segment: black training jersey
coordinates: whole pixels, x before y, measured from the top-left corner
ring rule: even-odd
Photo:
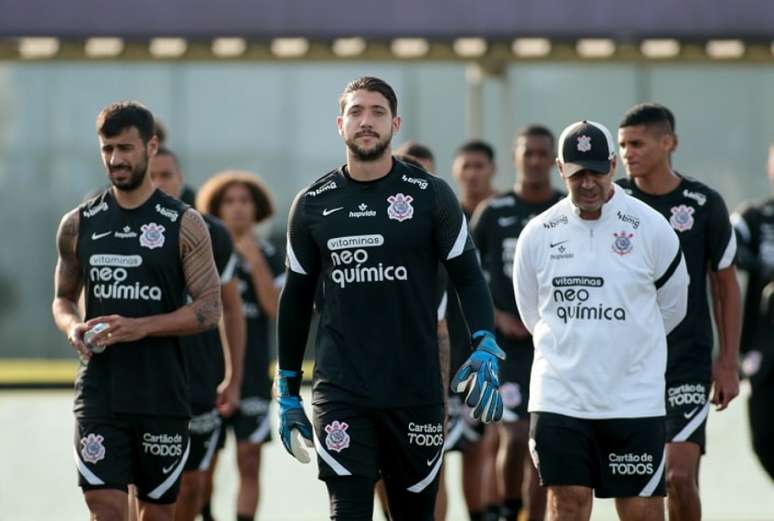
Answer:
[[[473,247],[463,215],[452,191],[444,181],[420,169],[394,159],[392,169],[385,177],[369,182],[359,182],[350,178],[343,167],[324,176],[298,195],[290,215],[287,256],[289,269],[299,274],[325,278],[325,292],[316,344],[314,402],[340,401],[378,408],[442,403],[437,337],[436,277],[439,262],[454,259]]]
[[[80,222],[76,253],[82,268],[87,319],[105,315],[116,314],[127,317],[142,317],[172,312],[184,305],[186,284],[180,255],[179,234],[182,217],[188,206],[156,189],[146,202],[134,209],[120,208],[109,189],[79,207]],[[80,366],[75,385],[75,414],[80,417],[105,417],[113,413],[184,417],[189,415],[188,377],[178,337],[148,337],[138,341],[111,345],[103,353],[94,355],[87,364]]]
[[[218,329],[212,329],[198,334],[181,337],[181,342],[190,378],[191,404],[194,415],[202,414],[213,409],[217,395],[217,387],[223,379],[224,375],[222,345]],[[233,278],[237,260],[229,232],[220,220],[205,213],[203,217],[208,227],[212,243],[212,247],[215,264],[220,277],[221,285],[225,285]]]
[[[749,274],[745,301],[741,345],[742,351],[755,350],[767,351],[772,344],[770,332],[762,319],[766,311],[761,305],[769,301],[763,297],[766,286],[774,281],[774,198],[769,200],[746,205],[734,213],[732,219],[739,243],[738,266]]]
[[[481,257],[482,266],[487,276],[495,308],[519,316],[513,289],[513,262],[517,239],[523,229],[532,218],[546,210],[563,198],[565,194],[554,190],[549,200],[535,204],[526,202],[513,191],[488,200],[477,213],[472,222],[472,235]],[[510,347],[507,342],[502,347],[506,348]]]
[[[261,308],[251,274],[251,267],[241,258],[236,270],[236,274],[239,280],[239,289],[242,300],[242,309],[246,324],[246,345],[241,393],[242,398],[260,398],[271,399],[271,379],[269,375],[270,351],[270,319]],[[282,287],[284,280],[284,266],[283,257],[276,247],[268,241],[262,239],[259,243],[262,252],[273,275],[275,286]]]
[[[736,250],[736,241],[725,202],[717,192],[699,181],[681,175],[681,181],[677,188],[668,194],[655,196],[640,191],[632,180],[626,178],[615,181],[631,195],[641,200],[662,214],[669,222],[678,235],[690,278],[688,301],[688,312],[684,320],[668,335],[667,383],[700,379],[709,380],[711,376],[711,356],[713,344],[713,333],[707,291],[707,269],[717,271],[730,267],[734,261]],[[620,214],[619,219],[627,223],[628,216]]]

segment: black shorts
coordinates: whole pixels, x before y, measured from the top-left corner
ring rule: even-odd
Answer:
[[[222,420],[216,409],[212,411],[192,417],[189,423],[190,440],[191,446],[190,453],[184,469],[186,471],[205,471],[209,469],[214,455],[217,449],[221,435],[221,428]]]
[[[504,410],[502,422],[513,422],[529,419],[528,407],[531,369],[534,353],[531,339],[522,342],[502,341],[501,347],[506,350],[506,360],[500,362],[499,372],[500,392],[503,400]]]
[[[261,444],[271,440],[271,425],[269,413],[270,400],[257,397],[249,397],[241,399],[239,408],[235,411],[233,415],[224,420],[224,427],[233,430],[235,436],[238,442],[245,442],[255,444]]]
[[[129,416],[122,415],[104,419],[76,419],[75,441],[75,458],[79,476],[79,484],[84,491],[99,489],[117,489],[126,491],[128,484],[136,484],[139,499],[146,502],[162,504],[174,503],[178,494],[180,478],[190,451],[188,420],[180,418]]]
[[[389,485],[415,494],[437,487],[437,477],[443,461],[444,435],[443,431],[444,411],[442,405],[424,406],[382,410],[368,409],[349,404],[334,402],[314,405],[315,444],[318,456],[319,477],[323,480],[340,476],[358,476],[376,481],[382,476]]]
[[[577,485],[592,488],[598,498],[643,496],[665,496],[664,464],[665,458],[664,417],[609,419],[590,420],[543,412],[536,412],[531,414],[529,449],[543,486]]]
[[[471,409],[464,404],[464,395],[458,394],[453,394],[448,397],[447,402],[447,414],[446,437],[444,447],[445,451],[463,451],[471,444],[478,442],[482,437],[485,425],[481,422],[472,418],[469,413]]]
[[[692,442],[698,445],[703,455],[706,450],[706,425],[710,407],[709,399],[710,383],[706,381],[695,381],[690,382],[670,383],[666,384],[666,410],[665,431],[667,442]]]

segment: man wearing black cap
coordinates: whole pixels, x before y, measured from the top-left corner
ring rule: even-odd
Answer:
[[[612,183],[616,161],[613,141],[607,128],[597,123],[585,121],[572,124],[560,134],[557,165],[570,195],[528,223],[518,240],[514,262],[514,290],[522,321],[533,336],[535,348],[528,409],[531,414],[530,450],[543,485],[548,487],[548,521],[585,521],[591,518],[592,492],[598,497],[615,497],[620,520],[659,521],[664,520],[664,372],[666,364],[666,335],[685,317],[689,279],[677,236],[662,216]]]
[[[741,297],[734,264],[736,241],[725,203],[721,195],[703,183],[672,170],[671,155],[676,146],[675,119],[670,110],[657,103],[643,103],[633,107],[624,115],[618,130],[619,145],[628,176],[618,182],[629,194],[646,203],[663,215],[678,234],[692,283],[689,292],[689,312],[683,322],[669,335],[666,377],[666,423],[667,451],[666,476],[670,521],[698,521],[702,518],[698,482],[699,461],[706,444],[705,428],[711,402],[723,411],[739,392],[737,365],[741,318]],[[719,355],[712,363],[713,331],[706,282],[709,278],[712,289],[712,304],[718,333]]]

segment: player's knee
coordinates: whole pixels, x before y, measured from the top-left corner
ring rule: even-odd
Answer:
[[[679,466],[675,466],[668,469],[666,477],[668,492],[671,495],[675,494],[680,495],[689,493],[695,489],[696,485],[696,481],[694,473],[690,469]]]
[[[371,521],[373,514],[373,496],[374,484],[372,480],[358,477],[349,477],[345,478],[333,478],[326,481],[330,499],[330,520],[335,521]]]
[[[257,451],[241,451],[238,457],[238,468],[241,479],[256,480],[258,475],[260,463],[260,457]]]
[[[204,480],[192,473],[184,473],[181,479],[177,501],[183,503],[192,504],[202,497],[204,492]]]
[[[527,446],[529,437],[529,431],[528,424],[520,422],[515,422],[517,423],[504,424],[501,434],[501,443],[504,443],[508,451],[524,450],[522,449]]]
[[[125,497],[112,497],[105,497],[98,495],[94,495],[86,494],[86,502],[90,512],[92,521],[124,521],[127,515],[128,507],[128,503]]]
[[[549,488],[548,501],[550,509],[555,513],[562,514],[559,518],[567,516],[572,519],[579,514],[587,510],[591,501],[591,496],[584,492],[565,487],[559,488]]]

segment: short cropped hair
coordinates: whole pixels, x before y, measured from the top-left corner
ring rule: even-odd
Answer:
[[[520,138],[529,137],[547,137],[551,143],[552,149],[555,145],[555,136],[549,128],[543,125],[537,124],[531,124],[518,129],[515,136],[514,143]]]
[[[481,153],[488,157],[490,162],[495,162],[495,152],[492,146],[482,140],[477,139],[473,139],[467,141],[457,148],[454,156],[457,157],[466,153]]]
[[[128,128],[136,127],[142,140],[146,144],[152,139],[155,134],[155,123],[153,114],[145,107],[141,103],[133,101],[121,101],[110,105],[102,109],[97,117],[96,124],[96,128],[99,135],[110,138],[119,135]]]
[[[396,154],[410,156],[421,160],[425,160],[433,162],[436,160],[430,148],[426,146],[413,141],[409,141],[400,145],[395,152]]]
[[[396,94],[393,88],[385,81],[375,77],[365,76],[352,81],[346,86],[339,99],[339,105],[340,113],[343,113],[346,103],[346,98],[348,94],[360,90],[364,90],[372,92],[377,92],[381,94],[387,99],[391,113],[394,118],[397,114],[397,108],[398,104]]]
[[[648,102],[636,105],[627,111],[619,124],[619,128],[643,125],[656,127],[664,133],[674,134],[675,128],[675,120],[674,115],[669,109],[662,105],[657,103]]]

